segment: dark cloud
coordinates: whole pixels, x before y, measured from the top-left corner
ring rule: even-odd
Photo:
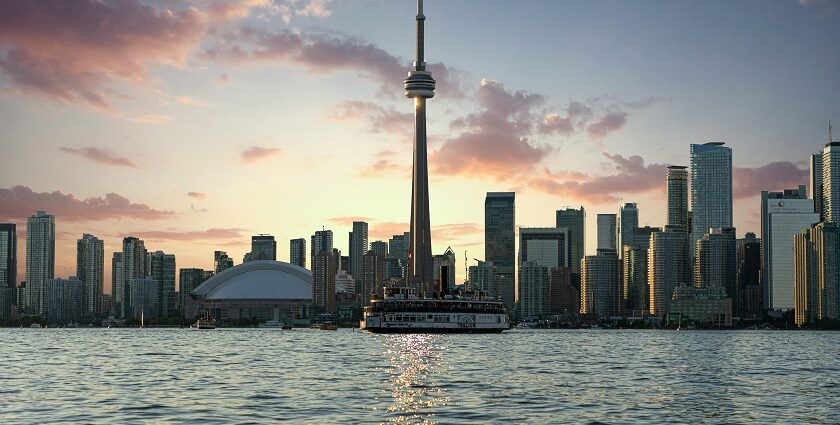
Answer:
[[[0,187],[0,219],[18,221],[40,210],[56,215],[57,220],[71,222],[96,221],[126,218],[145,220],[156,220],[170,218],[176,214],[172,211],[154,209],[143,203],[133,203],[128,199],[116,193],[109,193],[102,197],[93,197],[81,200],[70,194],[65,194],[59,191],[49,192],[35,192],[25,186],[18,185],[7,189]]]
[[[128,159],[120,156],[106,148],[88,147],[77,148],[62,147],[58,149],[62,152],[83,157],[92,161],[99,163],[110,165],[130,167],[136,168],[136,165]]]

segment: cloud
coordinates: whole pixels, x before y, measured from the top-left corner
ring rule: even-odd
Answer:
[[[840,0],[799,0],[798,2],[801,6],[806,7],[810,7],[814,9],[818,10],[822,13],[828,15],[832,15],[835,13],[840,12]]]
[[[62,152],[83,157],[95,162],[109,165],[129,167],[137,168],[137,166],[127,158],[121,157],[108,149],[104,148],[90,147],[75,148],[61,147],[58,149]]]
[[[171,117],[165,115],[157,114],[145,114],[143,115],[133,116],[126,118],[129,121],[140,124],[159,124],[166,123],[171,121]]]
[[[609,113],[587,127],[587,131],[592,138],[596,139],[600,139],[622,128],[626,124],[628,113],[626,112],[621,111]]]
[[[0,187],[0,219],[9,220],[21,220],[39,210],[43,210],[55,215],[57,220],[69,222],[97,221],[113,219],[129,218],[143,220],[157,220],[170,218],[176,215],[173,211],[155,209],[141,203],[133,203],[128,199],[116,193],[109,193],[102,197],[93,197],[81,200],[70,194],[65,194],[59,191],[49,192],[35,192],[25,186],[18,185],[7,189]]]
[[[371,133],[388,133],[403,136],[403,140],[410,142],[414,139],[408,136],[413,135],[414,117],[413,112],[401,112],[392,107],[385,107],[371,102],[357,101],[348,101],[332,107],[328,114],[328,118],[336,122],[362,120],[369,123]]]
[[[808,184],[809,174],[808,170],[799,168],[796,164],[786,161],[778,161],[759,167],[754,168],[734,167],[733,172],[733,198],[740,199],[759,196],[761,191],[778,191],[796,188],[801,184]]]
[[[297,15],[309,17],[317,17],[324,18],[330,16],[331,13],[327,6],[333,1],[331,0],[310,0],[305,3],[303,7],[295,10],[295,12]]]
[[[361,76],[379,84],[381,92],[396,96],[402,92],[401,83],[409,67],[409,62],[391,54],[376,45],[361,38],[335,32],[325,33],[312,33],[282,29],[273,32],[263,29],[250,26],[244,26],[236,31],[219,36],[202,54],[206,58],[235,63],[246,63],[267,62],[298,66],[313,74],[326,74],[344,71],[357,72]],[[463,97],[463,92],[460,88],[460,80],[462,73],[443,64],[437,63],[428,66],[437,82],[437,92],[445,97],[458,98]]]
[[[479,105],[479,111],[454,120],[452,126],[454,130],[461,130],[460,134],[445,141],[438,150],[432,153],[430,162],[436,173],[447,175],[461,174],[479,176],[490,176],[499,179],[505,179],[526,171],[544,159],[551,149],[534,144],[526,137],[531,133],[534,119],[531,109],[542,104],[545,99],[540,95],[523,91],[509,92],[500,82],[485,79],[476,93],[476,99]]]
[[[15,90],[64,103],[83,104],[99,109],[111,109],[110,98],[120,96],[115,83],[126,82],[137,85],[151,84],[148,72],[150,64],[162,64],[185,67],[187,54],[198,42],[205,27],[205,18],[199,10],[193,7],[159,10],[138,0],[125,0],[110,2],[87,0],[68,2],[59,0],[33,1],[0,1],[0,44],[5,52],[0,57],[0,71]]]
[[[268,148],[264,147],[252,146],[241,152],[241,160],[246,163],[252,163],[275,156],[281,153],[283,149],[277,148]]]
[[[207,104],[194,98],[190,96],[176,96],[175,101],[181,104],[194,106],[203,107],[207,106]]]
[[[542,192],[580,202],[587,202],[597,204],[615,203],[621,200],[621,194],[638,194],[658,190],[665,190],[665,179],[667,166],[663,164],[646,164],[642,157],[638,156],[627,157],[605,153],[604,155],[611,163],[614,169],[614,174],[599,176],[591,176],[578,172],[553,172],[547,169],[543,170],[541,174],[529,179],[526,185]]]
[[[228,74],[224,73],[221,73],[216,79],[217,82],[221,84],[226,84],[230,81],[230,77]]]
[[[365,222],[369,222],[373,220],[373,219],[367,217],[357,216],[340,216],[336,217],[327,218],[327,221],[333,223],[341,225],[348,225],[346,226],[352,225],[353,222],[358,221]]]
[[[122,235],[121,237],[132,236],[153,241],[210,241],[232,239],[244,239],[246,230],[238,228],[212,228],[207,230],[197,231],[156,230],[147,231],[131,232]]]
[[[186,192],[186,196],[196,199],[203,200],[207,198],[209,194],[202,192],[191,192]]]
[[[394,235],[401,235],[405,232],[409,231],[410,224],[403,222],[377,222],[369,225],[369,240],[388,240]]]
[[[432,231],[433,240],[450,242],[460,240],[467,236],[478,234],[483,232],[483,228],[474,223],[460,223],[456,224],[446,224],[433,226]]]

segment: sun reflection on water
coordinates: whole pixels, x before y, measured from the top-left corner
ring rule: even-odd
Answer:
[[[450,365],[442,359],[446,347],[442,344],[440,336],[412,334],[414,335],[393,335],[387,337],[386,350],[389,365],[386,370],[392,390],[393,403],[387,410],[390,416],[385,423],[404,424],[434,424],[436,408],[447,404],[449,400],[445,389],[440,384],[440,378],[450,373]]]

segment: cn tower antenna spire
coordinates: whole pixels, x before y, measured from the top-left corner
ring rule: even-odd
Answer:
[[[408,256],[407,282],[427,294],[433,292],[433,273],[431,232],[430,227],[428,177],[426,122],[426,99],[434,97],[435,81],[427,70],[424,58],[424,27],[423,0],[418,0],[416,18],[416,59],[404,82],[405,96],[414,100],[415,122],[413,153],[412,192],[410,233],[410,242]]]

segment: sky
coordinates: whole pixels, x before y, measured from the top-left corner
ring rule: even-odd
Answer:
[[[410,0],[253,0],[111,1],[0,1],[0,221],[18,223],[19,281],[25,279],[25,218],[40,209],[56,216],[56,277],[75,274],[75,242],[86,232],[105,240],[105,292],[110,292],[110,259],[126,235],[144,238],[148,250],[175,253],[178,267],[212,268],[214,250],[226,250],[239,264],[253,234],[270,233],[278,240],[278,260],[288,261],[289,239],[309,236],[322,228],[334,230],[336,247],[347,253],[352,220],[370,222],[370,241],[386,239],[409,229],[413,102],[402,95],[402,83],[414,54],[414,2]],[[557,208],[584,206],[587,210],[587,251],[594,253],[596,213],[616,213],[624,202],[638,202],[641,225],[663,226],[665,219],[665,166],[689,164],[689,144],[723,140],[733,151],[734,220],[739,234],[759,231],[759,191],[792,188],[808,183],[807,158],[828,140],[827,120],[840,123],[840,0],[574,1],[426,0],[426,59],[437,82],[436,96],[428,102],[430,201],[434,254],[451,246],[458,256],[457,279],[463,279],[465,258],[483,258],[484,194],[489,191],[516,191],[516,225],[550,228]]]

